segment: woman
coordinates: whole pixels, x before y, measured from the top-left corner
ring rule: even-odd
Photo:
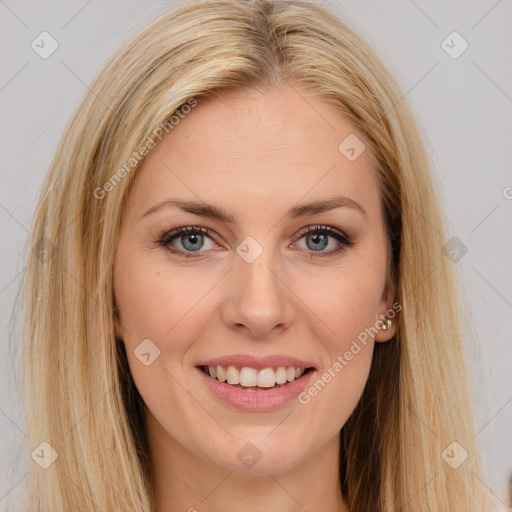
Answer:
[[[371,48],[344,22],[309,1],[192,0],[159,17],[119,51],[105,66],[78,110],[61,143],[41,195],[30,239],[34,251],[27,270],[24,375],[28,403],[27,426],[35,465],[24,510],[217,511],[243,506],[246,510],[429,511],[489,511],[474,437],[473,418],[452,262],[444,254],[446,231],[439,200],[418,130],[400,88]]]

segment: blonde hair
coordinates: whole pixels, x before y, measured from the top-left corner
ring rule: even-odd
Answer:
[[[479,481],[481,470],[473,433],[473,413],[456,282],[451,261],[441,251],[447,240],[442,209],[420,134],[400,87],[368,44],[332,12],[305,0],[191,0],[158,17],[117,52],[94,81],[64,135],[43,186],[28,244],[39,249],[30,253],[24,286],[25,315],[22,370],[27,410],[26,425],[31,451],[44,440],[58,452],[58,459],[46,470],[33,464],[23,510],[92,510],[144,512],[155,510],[154,492],[144,430],[142,402],[132,379],[122,344],[115,339],[116,306],[113,291],[113,264],[123,207],[140,162],[118,171],[178,109],[192,100],[203,102],[229,91],[297,84],[308,88],[346,116],[371,150],[381,194],[389,245],[388,286],[401,306],[396,335],[388,343],[376,344],[369,380],[359,403],[341,432],[340,483],[350,511],[414,512],[488,510],[487,497]],[[456,470],[443,461],[442,452],[455,440],[470,454]]]

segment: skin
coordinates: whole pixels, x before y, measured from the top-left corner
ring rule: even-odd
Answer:
[[[339,433],[360,398],[369,373],[374,343],[387,341],[395,334],[396,319],[390,329],[380,331],[306,406],[295,400],[274,411],[246,412],[228,406],[213,398],[194,366],[201,360],[236,353],[256,355],[283,354],[313,362],[320,377],[367,327],[373,326],[394,303],[385,291],[386,241],[381,201],[368,149],[352,163],[337,148],[354,129],[335,108],[299,86],[287,86],[264,92],[234,92],[201,103],[151,150],[138,172],[126,204],[114,266],[114,292],[120,315],[115,328],[125,345],[131,373],[146,406],[147,431],[156,486],[158,512],[233,510],[233,502],[242,503],[245,511],[348,510],[342,500],[338,473]],[[163,207],[143,217],[145,211],[168,196],[220,205],[234,217],[234,224],[185,212],[176,207]],[[284,216],[292,206],[330,198],[342,194],[361,204],[367,215],[346,206],[292,220]],[[328,225],[347,235],[355,243],[340,253],[323,256],[341,244],[329,234],[327,246],[301,234],[303,228]],[[171,247],[198,258],[179,257],[155,242],[164,234],[186,225],[209,228],[211,237],[176,236]],[[249,235],[263,247],[263,253],[250,265],[236,253],[236,247]],[[161,351],[159,356],[147,367],[133,353],[143,339],[150,339]],[[249,441],[261,452],[261,459],[250,468],[241,463],[236,453]]]

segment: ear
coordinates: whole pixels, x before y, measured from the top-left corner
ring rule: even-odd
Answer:
[[[385,292],[381,300],[378,313],[375,324],[375,328],[379,330],[375,336],[375,342],[385,342],[393,338],[396,334],[398,322],[398,313],[403,307],[397,302],[391,303],[388,297],[394,297],[395,293],[394,288],[391,293]]]
[[[375,342],[385,342],[393,338],[396,333],[397,328],[398,316],[393,308],[386,308],[379,316],[375,323],[375,327],[379,329],[375,337]],[[389,317],[392,315],[386,315],[386,310],[389,314],[390,311],[394,313],[393,318]],[[391,323],[387,330],[385,327]]]

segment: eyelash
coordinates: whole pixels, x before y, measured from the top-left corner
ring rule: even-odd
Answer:
[[[326,234],[334,238],[340,243],[339,247],[333,250],[325,252],[321,251],[320,252],[308,251],[312,253],[312,258],[330,256],[344,252],[349,247],[353,246],[354,242],[349,239],[345,234],[329,226],[321,225],[307,227],[299,233],[297,240],[298,240],[311,233],[317,233]],[[210,235],[210,229],[197,226],[188,226],[175,229],[160,236],[155,242],[170,252],[184,258],[199,258],[202,256],[194,256],[190,253],[194,251],[184,251],[173,249],[170,245],[173,240],[182,236],[193,234],[200,234],[205,235],[215,241]],[[195,251],[196,252],[206,252],[204,251]]]

